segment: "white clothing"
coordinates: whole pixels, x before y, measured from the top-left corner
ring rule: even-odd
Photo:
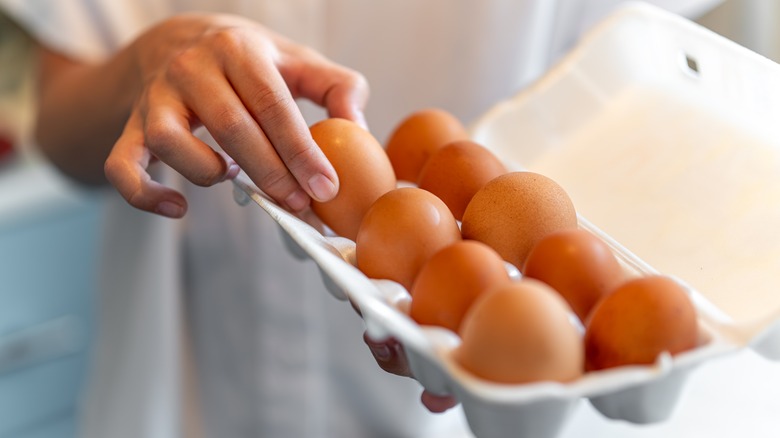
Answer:
[[[418,402],[420,386],[412,380],[386,374],[377,367],[361,339],[364,327],[352,308],[328,295],[312,262],[296,262],[284,248],[275,224],[259,208],[238,206],[232,200],[230,183],[208,188],[195,187],[163,168],[160,177],[183,190],[191,208],[185,220],[173,221],[134,210],[116,195],[108,199],[99,341],[93,379],[85,410],[84,435],[90,437],[166,438],[197,435],[184,423],[202,417],[206,437],[453,437],[466,435],[462,413],[457,408],[444,415],[429,414]],[[373,89],[366,115],[371,129],[381,142],[401,117],[421,107],[440,106],[469,122],[499,100],[514,93],[544,71],[591,24],[606,13],[618,0],[497,0],[474,2],[401,0],[378,2],[351,0],[131,0],[0,0],[0,4],[48,45],[80,59],[104,59],[155,22],[177,12],[193,9],[240,13],[319,50],[332,59],[364,73]],[[676,11],[691,12],[708,0],[658,1]],[[190,354],[195,357],[196,391],[186,380]],[[322,114],[303,104],[310,121]]]

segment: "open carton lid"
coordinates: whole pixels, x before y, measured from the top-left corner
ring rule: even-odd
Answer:
[[[675,276],[695,290],[694,297],[706,318],[739,345],[755,344],[759,353],[778,358],[780,337],[780,213],[780,69],[778,65],[694,23],[638,1],[624,6],[590,32],[580,44],[534,85],[490,110],[472,126],[473,138],[495,152],[501,159],[553,178],[567,190],[579,214],[660,273]]]
[[[780,118],[780,66],[687,20],[641,2],[626,4],[591,30],[581,42],[535,84],[494,107],[471,126],[472,138],[495,152],[506,164],[546,174],[566,188],[580,215],[580,225],[598,233],[637,272],[670,274],[689,286],[709,341],[698,348],[673,357],[662,355],[655,364],[602,370],[570,383],[544,382],[522,385],[493,384],[464,373],[448,353],[459,341],[450,331],[417,325],[401,309],[409,293],[393,281],[369,279],[353,266],[354,241],[326,234],[280,208],[258,191],[243,173],[235,180],[239,203],[254,201],[278,223],[293,254],[313,259],[323,274],[324,283],[335,297],[348,300],[361,312],[369,335],[377,340],[391,335],[403,342],[415,378],[432,393],[453,393],[462,404],[472,431],[481,438],[512,436],[554,437],[581,397],[586,397],[604,416],[640,423],[657,422],[669,416],[687,373],[704,361],[749,346],[768,357],[780,360],[780,285],[780,233],[772,229],[780,220],[780,136],[774,119]]]

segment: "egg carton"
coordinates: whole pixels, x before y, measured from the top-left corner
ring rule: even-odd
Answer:
[[[394,337],[404,345],[414,377],[431,393],[454,395],[462,405],[470,427],[477,437],[556,437],[580,402],[586,398],[604,417],[642,424],[664,421],[672,414],[687,379],[700,364],[749,348],[772,360],[780,360],[780,248],[780,235],[774,229],[780,221],[780,131],[780,66],[686,19],[641,2],[626,3],[590,30],[567,55],[533,85],[491,108],[470,127],[472,138],[490,149],[512,169],[526,169],[547,175],[565,187],[577,208],[580,226],[594,232],[609,244],[629,275],[664,273],[684,285],[699,314],[700,339],[698,348],[673,356],[662,354],[653,365],[628,366],[589,373],[570,383],[545,382],[517,385],[493,383],[471,376],[450,355],[461,340],[446,329],[418,325],[408,315],[410,294],[394,281],[369,279],[355,267],[355,242],[327,232],[284,211],[255,188],[243,173],[236,179],[237,201],[257,203],[278,223],[291,251],[300,258],[315,260],[327,288],[337,299],[348,300],[360,311],[369,335],[375,339]]]

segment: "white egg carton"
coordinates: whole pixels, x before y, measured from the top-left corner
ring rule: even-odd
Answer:
[[[580,216],[580,225],[599,234],[612,247],[628,272],[638,275],[660,272],[674,277],[687,287],[700,315],[701,346],[674,357],[663,355],[652,366],[634,366],[589,373],[575,382],[502,385],[473,378],[449,357],[459,338],[447,330],[420,326],[407,316],[409,293],[393,281],[369,279],[354,267],[354,241],[325,234],[288,213],[259,193],[243,174],[236,181],[238,198],[247,195],[277,221],[295,254],[316,261],[330,292],[339,299],[348,299],[360,310],[372,338],[396,337],[405,347],[415,379],[435,394],[455,394],[476,437],[555,437],[579,402],[585,398],[606,417],[642,424],[663,421],[671,415],[690,372],[706,361],[747,348],[773,360],[780,360],[780,230],[780,105],[780,66],[687,20],[641,2],[625,4],[589,32],[573,50],[531,87],[495,106],[471,126],[472,138],[494,151],[507,164],[545,174],[560,183],[571,196]]]

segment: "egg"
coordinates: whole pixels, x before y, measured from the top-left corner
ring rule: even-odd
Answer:
[[[339,179],[339,190],[334,198],[326,202],[313,201],[311,208],[322,221],[338,235],[355,240],[363,217],[368,209],[378,198],[396,187],[395,174],[382,146],[371,133],[354,122],[339,118],[328,118],[314,124],[310,127],[311,135],[335,169]]]
[[[562,295],[583,323],[594,305],[602,298],[625,280],[626,274],[609,246],[601,239],[585,229],[575,228],[556,231],[541,238],[533,247],[529,253],[522,270],[523,275],[543,281]]]
[[[461,140],[446,144],[433,153],[421,170],[417,183],[419,187],[432,192],[445,202],[452,212],[456,219],[461,220],[467,205],[476,192],[492,179],[507,172],[506,166],[489,150],[480,144],[469,140]]]
[[[414,187],[401,187],[393,190],[383,195],[371,206],[363,219],[357,235],[355,253],[357,268],[370,278],[394,280],[410,291],[416,276],[426,261],[437,251],[461,239],[457,222],[445,204],[439,198],[427,191]]]
[[[571,310],[561,296],[544,283],[531,279],[524,279],[504,284],[485,293],[476,300],[464,317],[460,331],[462,341],[452,354],[455,361],[466,370],[480,378],[498,383],[518,384],[542,381],[568,382],[582,376],[584,354],[581,334],[570,319]]]
[[[684,288],[671,278],[659,274],[628,280],[600,301],[593,310],[587,322],[584,341],[586,354],[586,370],[598,370],[633,364],[652,364],[663,351],[675,355],[696,347],[698,338],[698,328],[696,311]]]
[[[447,111],[439,108],[426,108],[412,113],[402,120],[392,131],[385,144],[385,149],[394,170],[397,179],[412,183],[416,183],[422,168],[435,150],[452,141],[468,139],[468,132],[459,119]]]
[[[434,254],[430,258],[422,267],[415,280],[411,289],[411,297],[410,316],[417,322],[424,325],[435,325],[457,332],[464,314],[470,307],[473,301],[485,291],[510,280],[504,261],[493,249],[479,242],[464,240],[445,247]]]
[[[562,187],[550,178],[535,172],[520,171],[506,173],[495,178],[486,184],[475,194],[465,210],[462,220],[462,234],[464,238],[481,241],[494,249],[508,262],[521,269],[530,250],[543,236],[554,231],[577,228],[577,215],[572,201]]]

